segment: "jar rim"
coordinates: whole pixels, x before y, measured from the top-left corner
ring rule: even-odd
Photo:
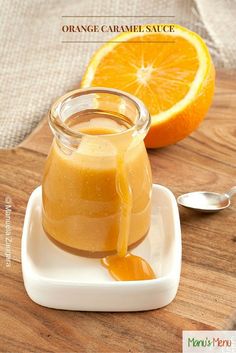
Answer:
[[[138,133],[146,133],[151,123],[151,118],[149,113],[143,102],[139,99],[131,94],[118,89],[103,87],[92,87],[88,88],[83,88],[70,91],[55,101],[49,111],[48,117],[50,126],[53,131],[55,130],[58,133],[74,139],[78,138],[80,139],[88,134],[76,131],[72,129],[61,119],[60,115],[60,111],[62,107],[65,102],[77,97],[85,95],[100,93],[110,94],[115,96],[122,97],[127,99],[134,104],[136,108],[138,113],[138,117],[134,123],[135,124],[126,130],[127,131],[134,130]],[[118,135],[124,133],[124,131],[119,132],[113,134]]]

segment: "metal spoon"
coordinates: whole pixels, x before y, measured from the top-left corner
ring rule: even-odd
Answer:
[[[223,194],[218,193],[201,191],[197,192],[193,192],[181,195],[177,199],[178,204],[184,207],[192,209],[203,212],[216,212],[224,209],[230,206],[230,200],[233,195],[236,194],[236,186],[234,186],[227,192]]]

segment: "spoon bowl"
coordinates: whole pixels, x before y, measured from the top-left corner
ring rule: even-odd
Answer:
[[[233,187],[229,192],[222,194],[219,193],[202,191],[187,193],[179,196],[177,199],[178,204],[184,207],[196,210],[202,212],[216,212],[224,209],[230,206],[230,200],[231,196],[236,193],[236,187]]]

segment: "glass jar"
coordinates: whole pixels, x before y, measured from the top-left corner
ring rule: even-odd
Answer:
[[[143,240],[149,230],[152,182],[150,166],[143,139],[147,133],[150,123],[150,115],[141,101],[129,94],[115,89],[96,88],[74,90],[57,100],[49,112],[49,124],[55,136],[46,162],[42,185],[43,207],[42,219],[43,227],[48,237],[64,250],[84,256],[100,257],[116,252],[123,210],[122,205],[126,204],[127,223],[129,223],[128,240],[129,248],[135,246]],[[128,198],[123,194],[123,202],[121,198],[121,193],[124,183],[128,183]]]

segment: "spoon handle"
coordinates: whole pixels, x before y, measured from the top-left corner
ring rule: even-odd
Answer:
[[[235,186],[231,188],[226,194],[230,199],[235,193],[236,195],[236,186]]]

